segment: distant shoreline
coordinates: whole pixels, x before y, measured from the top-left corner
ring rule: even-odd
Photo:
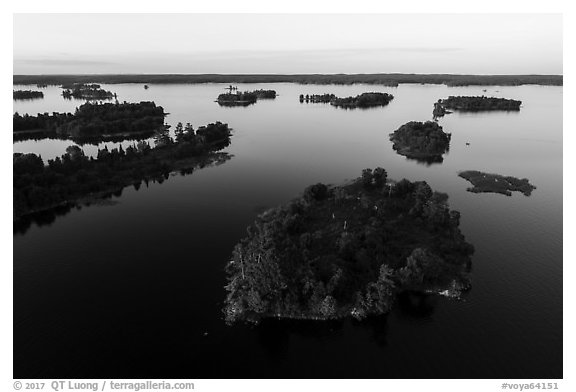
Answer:
[[[118,84],[122,83],[147,84],[172,84],[229,83],[287,83],[310,84],[337,84],[346,85],[358,83],[395,87],[401,84],[434,84],[452,86],[507,86],[532,85],[563,86],[563,75],[467,75],[445,74],[418,74],[380,73],[378,74],[296,74],[292,75],[270,74],[90,74],[72,75],[68,74],[50,75],[13,75],[13,84],[26,85],[39,84],[44,85],[61,85],[67,83],[89,83]]]

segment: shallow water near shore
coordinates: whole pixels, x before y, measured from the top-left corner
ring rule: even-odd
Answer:
[[[146,91],[141,84],[102,85],[104,89],[117,93],[119,101],[154,101],[168,112],[167,123],[190,122],[195,128],[219,120],[233,127],[232,144],[224,150],[234,157],[221,165],[200,169],[186,176],[174,175],[162,184],[127,188],[108,205],[95,205],[65,212],[51,221],[14,234],[14,378],[241,378],[245,377],[284,378],[452,378],[562,378],[562,87],[540,86],[499,87],[495,86],[450,87],[434,85],[401,85],[396,88],[366,85],[303,85],[278,83],[238,85],[240,90],[275,89],[279,97],[246,107],[220,107],[214,100],[227,86],[220,84],[151,85]],[[383,166],[391,179],[426,180],[434,190],[448,193],[450,206],[461,212],[461,231],[477,250],[472,258],[472,289],[460,302],[442,297],[406,294],[399,298],[391,314],[358,322],[352,319],[330,322],[267,320],[259,325],[225,326],[221,310],[225,283],[224,267],[234,247],[258,213],[298,196],[306,186],[318,182],[340,184],[360,175],[362,168]],[[433,103],[450,95],[483,95],[523,100],[520,112],[453,113],[438,120],[451,135],[450,149],[441,163],[422,164],[399,155],[392,149],[389,134],[408,121],[432,120]],[[537,187],[530,196],[468,193],[469,183],[457,174],[464,169],[527,178]],[[355,95],[367,91],[389,92],[395,96],[388,106],[363,110],[343,110],[324,104],[299,103],[299,94]],[[63,99],[57,86],[44,88],[44,100],[14,101],[15,113],[72,111],[84,101]],[[71,140],[41,140],[14,143],[14,152],[35,152],[46,160],[64,153]],[[98,146],[84,145],[85,153],[95,156]]]

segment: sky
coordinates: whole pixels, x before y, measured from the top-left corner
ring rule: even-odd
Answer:
[[[72,74],[149,73],[297,74],[302,73],[443,73],[466,74],[563,74],[562,31],[562,14],[556,14],[244,14],[14,14],[13,74]]]

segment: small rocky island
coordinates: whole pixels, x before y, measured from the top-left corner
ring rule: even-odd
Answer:
[[[179,171],[190,173],[195,168],[225,161],[230,157],[217,151],[229,145],[231,132],[227,124],[217,122],[194,130],[190,125],[180,131],[175,140],[165,133],[158,134],[156,146],[152,148],[147,142],[141,141],[125,149],[121,148],[99,150],[96,159],[86,157],[79,146],[69,146],[63,156],[49,161],[45,165],[40,155],[13,153],[13,205],[15,222],[31,214],[49,210],[63,206],[87,203],[131,185],[139,187],[142,182],[167,179],[170,172]]]
[[[521,192],[526,196],[530,196],[532,192],[536,187],[529,182],[527,178],[520,179],[510,176],[505,176],[472,170],[459,172],[459,176],[472,183],[473,187],[467,188],[468,192],[479,193],[487,192],[503,194],[507,196],[512,196],[513,191]]]
[[[13,90],[13,100],[23,100],[40,99],[44,98],[44,94],[42,91],[24,90]]]
[[[259,215],[253,225],[248,228],[248,236],[238,243],[226,268],[228,280],[224,311],[227,322],[246,321],[257,322],[263,318],[280,318],[326,320],[352,316],[358,319],[389,312],[397,294],[408,290],[457,297],[470,286],[469,273],[473,248],[465,239],[459,229],[459,213],[449,209],[446,194],[434,192],[426,182],[411,182],[405,179],[396,183],[389,182],[384,168],[364,169],[361,177],[346,185],[333,187],[319,183],[306,188],[302,197]]]
[[[393,149],[400,155],[422,162],[430,163],[443,161],[443,156],[449,149],[451,134],[444,132],[442,127],[437,123],[432,121],[422,122],[412,121],[403,125],[394,132],[390,134],[390,139],[393,143]]]
[[[276,90],[258,90],[242,92],[238,92],[232,93],[233,89],[234,88],[230,87],[230,92],[226,93],[220,94],[217,99],[218,104],[222,106],[246,106],[251,105],[255,103],[260,99],[276,99]]]
[[[99,84],[94,84],[75,83],[71,84],[63,85],[60,87],[63,89],[62,96],[67,99],[71,99],[73,98],[77,99],[92,100],[108,100],[118,97],[115,93],[102,89]]]
[[[465,112],[488,111],[519,111],[522,101],[510,99],[481,96],[450,96],[446,99],[437,100],[439,101],[434,104],[433,116],[436,118],[448,113],[445,109],[450,109]]]
[[[69,138],[79,143],[96,141],[134,139],[147,137],[164,128],[164,121],[165,113],[162,107],[157,105],[153,102],[127,103],[93,103],[87,102],[76,109],[76,113],[46,113],[33,116],[26,114],[22,116],[18,113],[13,114],[13,132],[15,140],[44,137],[61,138]]]

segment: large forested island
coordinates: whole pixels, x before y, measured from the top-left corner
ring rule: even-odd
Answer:
[[[446,99],[440,100],[435,105],[435,112],[438,106],[442,107],[444,109],[450,109],[460,111],[519,111],[522,103],[521,101],[517,100],[503,98],[480,96],[450,96]],[[444,114],[439,111],[435,116],[440,116]]]
[[[486,192],[503,194],[507,196],[512,196],[513,191],[521,192],[526,196],[530,196],[532,192],[536,187],[529,182],[527,178],[520,179],[510,176],[504,176],[496,174],[482,172],[474,170],[459,172],[459,176],[472,183],[473,187],[466,188],[469,192],[478,193]]]
[[[26,114],[22,116],[18,113],[13,114],[13,130],[15,139],[32,138],[37,136],[67,138],[80,142],[108,140],[116,140],[147,137],[164,128],[165,113],[162,107],[157,105],[153,102],[127,103],[91,103],[87,102],[76,109],[75,113],[47,113],[31,116]]]
[[[469,277],[470,259],[473,249],[459,230],[459,212],[449,210],[446,194],[434,192],[426,182],[411,182],[405,179],[396,183],[387,182],[387,172],[381,168],[363,170],[362,177],[346,185],[331,187],[320,183],[307,188],[301,197],[283,206],[266,211],[248,229],[248,236],[238,243],[226,268],[228,280],[224,312],[228,322],[243,321],[257,321],[268,317],[325,320],[351,316],[361,319],[369,315],[383,314],[389,311],[397,293],[407,290],[457,296],[470,285]]]
[[[27,90],[13,90],[13,99],[16,100],[21,100],[40,99],[44,97],[44,96],[43,92],[39,91]]]
[[[232,92],[220,94],[217,98],[218,103],[223,106],[247,106],[256,103],[258,99],[276,99],[276,90],[264,90],[260,89],[260,90],[241,92],[232,93]]]
[[[445,133],[440,125],[432,121],[422,122],[412,121],[403,125],[394,132],[390,134],[390,139],[393,143],[393,148],[399,154],[411,159],[427,162],[440,162],[443,160],[442,155],[448,151],[451,136],[449,133]]]
[[[62,96],[67,99],[73,99],[71,98],[90,100],[108,100],[114,98],[116,98],[116,94],[106,90],[102,89],[99,84],[72,83],[70,84],[62,85],[63,91]]]
[[[48,210],[64,205],[72,205],[111,193],[130,185],[138,186],[143,181],[167,178],[169,173],[177,170],[188,171],[199,165],[201,166],[227,158],[227,154],[214,154],[230,143],[230,130],[227,124],[217,122],[199,128],[195,131],[190,125],[183,129],[180,124],[174,141],[167,133],[158,134],[155,148],[143,141],[125,149],[121,148],[110,151],[106,148],[98,151],[97,159],[86,157],[79,146],[70,146],[62,157],[50,160],[45,164],[39,155],[15,153],[13,156],[14,196],[14,219],[17,220],[31,213]]]
[[[562,86],[563,82],[563,75],[466,75],[444,74],[406,74],[396,73],[392,74],[379,73],[375,74],[297,74],[291,75],[269,74],[151,74],[57,75],[13,75],[13,84],[43,84],[60,85],[66,83],[105,83],[109,84],[126,83],[150,84],[157,83],[167,84],[188,83],[289,83],[312,84],[349,84],[360,83],[389,86],[396,86],[407,83],[426,84],[443,84],[449,86],[485,85],[515,86],[529,84]]]

